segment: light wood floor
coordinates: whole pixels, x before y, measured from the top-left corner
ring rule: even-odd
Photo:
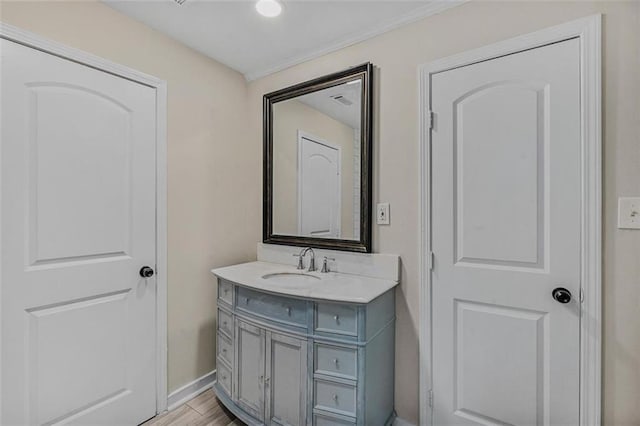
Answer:
[[[144,426],[242,426],[245,424],[240,421],[219,402],[213,391],[210,389],[181,406],[169,412],[151,419],[142,425]]]

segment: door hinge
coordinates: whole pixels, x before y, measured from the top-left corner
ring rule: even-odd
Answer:
[[[427,114],[427,121],[428,129],[433,131],[435,118],[435,113],[432,111],[428,111]]]
[[[434,391],[430,390],[428,392],[428,401],[429,407],[433,407],[433,392]]]
[[[429,270],[432,271],[434,266],[434,253],[431,251],[430,251],[427,257],[427,265]]]

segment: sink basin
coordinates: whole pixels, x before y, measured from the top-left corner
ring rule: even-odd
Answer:
[[[321,278],[310,274],[291,272],[281,272],[277,273],[270,273],[262,276],[263,279],[268,280],[273,284],[276,284],[281,286],[290,288],[305,287],[321,280]]]

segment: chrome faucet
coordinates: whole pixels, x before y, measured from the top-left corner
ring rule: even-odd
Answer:
[[[307,271],[310,272],[316,271],[315,262],[315,254],[312,248],[311,247],[307,247],[307,248],[302,249],[299,254],[295,254],[292,256],[297,256],[298,258],[298,262],[297,269],[300,270],[304,269],[303,261],[303,257],[305,256],[307,252],[311,251],[311,256],[309,266]]]
[[[302,270],[304,269],[302,252],[295,254],[294,252],[293,256],[298,258],[297,270]]]
[[[330,260],[333,261],[337,260],[334,258],[330,258],[326,256],[324,256],[324,258],[322,268],[320,272],[322,273],[326,273],[330,272],[328,265],[328,261]]]

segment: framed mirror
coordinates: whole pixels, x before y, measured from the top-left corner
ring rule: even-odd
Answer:
[[[264,95],[264,171],[263,208],[263,239],[265,243],[315,247],[360,252],[371,252],[372,149],[372,114],[373,64],[368,63]]]

